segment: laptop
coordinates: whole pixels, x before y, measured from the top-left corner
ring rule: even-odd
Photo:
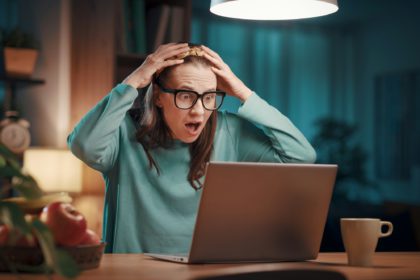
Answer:
[[[299,261],[316,259],[319,251],[327,216],[337,171],[337,165],[306,164],[255,163],[221,162],[209,162],[207,166],[206,175],[189,253],[172,255],[146,253],[145,255],[164,260],[191,264],[204,263],[272,262],[287,261]]]

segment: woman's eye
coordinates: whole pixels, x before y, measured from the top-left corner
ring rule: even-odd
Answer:
[[[192,99],[192,95],[188,93],[181,93],[179,97],[180,98],[183,100],[187,100]]]
[[[209,94],[205,96],[205,100],[209,101],[214,99],[215,97],[215,95],[213,94]]]

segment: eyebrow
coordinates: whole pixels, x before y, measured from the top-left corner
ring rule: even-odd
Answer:
[[[191,87],[187,85],[182,85],[179,87],[176,88],[179,89],[184,89],[193,91],[197,91]],[[217,89],[215,88],[211,88],[209,89],[208,89],[202,92],[214,91]]]

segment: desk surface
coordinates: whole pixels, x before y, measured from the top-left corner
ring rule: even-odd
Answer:
[[[346,265],[347,259],[344,253],[321,253],[317,259],[313,261],[301,262],[296,262],[245,264],[187,265],[156,260],[140,254],[112,254],[104,255],[102,261],[100,268],[91,270],[84,271],[77,279],[83,280],[116,279],[120,280],[127,279],[194,279],[209,276],[227,275],[266,271],[278,271],[286,273],[291,270],[307,271],[309,273],[313,270],[323,270],[339,272],[343,274],[346,280],[356,279],[360,280],[367,279],[402,279],[406,280],[415,279],[420,279],[420,252],[389,252],[385,253],[376,253],[374,260],[374,266],[369,268],[355,267],[350,267]],[[22,279],[46,279],[44,275],[24,274]],[[0,276],[0,280],[7,279],[17,279],[13,275],[2,273]],[[311,274],[306,274],[302,279],[321,279],[318,277],[311,277]],[[282,277],[280,273],[275,279],[292,279],[289,277]],[[338,279],[335,277],[321,277],[324,279]],[[52,279],[60,279],[56,274]],[[262,276],[255,279],[264,279]]]

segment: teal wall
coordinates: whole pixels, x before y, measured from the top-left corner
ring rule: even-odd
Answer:
[[[352,64],[351,58],[353,53],[352,36],[340,34],[338,30],[332,31],[323,28],[306,26],[280,27],[252,25],[248,23],[204,20],[200,17],[193,19],[192,31],[192,41],[203,43],[218,52],[238,77],[242,79],[248,86],[293,120],[296,125],[310,138],[315,134],[314,122],[321,117],[329,115],[335,115],[339,118],[353,118],[353,85],[351,68]],[[236,111],[239,101],[229,98],[223,108],[232,111]],[[339,55],[335,53],[335,46],[343,47]],[[341,92],[340,98],[337,97],[337,91]],[[344,64],[345,60],[349,60],[349,64]]]
[[[380,75],[398,73],[411,70],[420,70],[420,18],[416,15],[408,13],[410,11],[415,11],[407,7],[407,13],[394,16],[386,16],[375,21],[369,22],[357,30],[357,58],[355,66],[356,76],[356,94],[357,110],[355,114],[361,129],[360,134],[360,139],[366,140],[366,147],[371,155],[374,153],[374,131],[375,129],[374,116],[376,104],[374,97],[374,79]],[[369,168],[369,173],[374,174],[374,162],[370,161]],[[420,6],[419,1],[415,10],[419,12]]]
[[[17,5],[16,1],[10,0],[0,0],[0,30],[9,30],[17,25],[18,17],[17,9]],[[0,81],[0,104],[3,104],[5,92],[4,83]],[[4,64],[2,55],[0,59],[0,64]],[[0,74],[2,74],[3,68],[1,65],[0,70]],[[0,116],[4,115],[3,114],[3,110],[0,110]]]
[[[317,130],[315,120],[327,116],[358,126],[353,142],[358,142],[367,153],[366,166],[367,177],[377,186],[369,190],[353,186],[348,187],[354,199],[366,199],[376,202],[385,200],[392,196],[407,193],[408,198],[413,192],[420,197],[420,183],[409,180],[383,183],[375,174],[375,109],[378,105],[375,99],[375,78],[391,73],[397,74],[413,70],[420,70],[420,18],[417,14],[420,9],[420,1],[414,0],[339,0],[340,9],[336,14],[319,18],[285,22],[263,22],[228,19],[215,16],[208,12],[209,1],[193,1],[192,41],[205,44],[217,51],[232,69],[248,86],[290,118],[312,142]],[[223,109],[235,111],[239,103],[230,99]],[[420,127],[419,120],[413,120],[410,125]],[[411,166],[416,173],[420,170],[420,166]],[[412,176],[420,178],[420,173]]]
[[[16,1],[10,0],[0,0],[0,26],[7,29],[15,27],[17,24],[17,5]]]

